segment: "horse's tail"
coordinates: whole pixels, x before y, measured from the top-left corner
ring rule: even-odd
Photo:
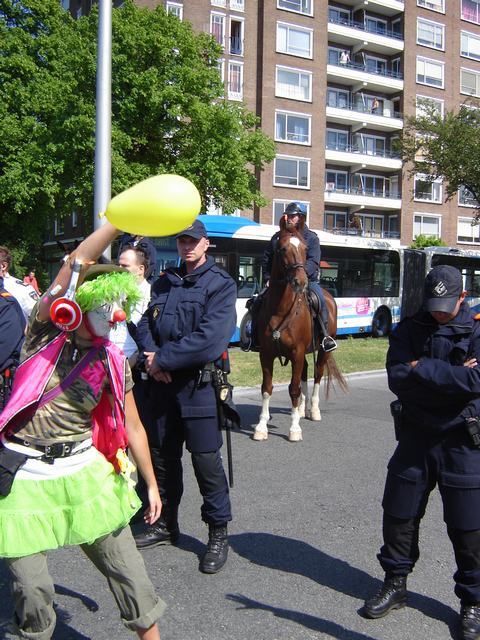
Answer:
[[[338,366],[332,353],[328,353],[326,359],[325,363],[326,371],[326,390],[325,395],[328,400],[329,394],[332,386],[336,382],[340,388],[346,394],[349,390],[347,381]]]

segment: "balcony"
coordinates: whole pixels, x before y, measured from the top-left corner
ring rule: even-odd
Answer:
[[[363,23],[347,20],[341,17],[335,17],[329,16],[328,31],[329,41],[349,47],[354,46],[358,52],[363,49],[368,49],[369,52],[391,55],[402,52],[404,49],[403,35],[390,30],[382,30],[378,28],[369,28]]]
[[[397,190],[392,190],[384,189],[377,191],[358,187],[336,188],[334,184],[327,183],[324,198],[325,205],[332,204],[342,206],[364,207],[371,209],[392,210],[400,210],[402,202],[401,197]]]
[[[362,89],[384,94],[391,94],[403,91],[404,84],[402,73],[379,67],[373,69],[370,65],[354,62],[350,62],[343,64],[330,59],[327,66],[327,82],[341,84],[353,87],[357,90]]]
[[[365,168],[376,170],[391,172],[399,171],[402,167],[402,161],[398,153],[394,152],[375,150],[367,150],[359,148],[355,145],[349,145],[341,148],[326,147],[325,157],[326,161],[336,165],[354,167],[353,171]]]
[[[337,106],[332,106],[327,104],[326,110],[327,122],[349,125],[356,124],[356,129],[365,128],[371,128],[380,131],[394,131],[403,129],[403,114],[399,113],[393,113],[391,109],[383,107],[383,112],[379,113],[373,113],[369,107],[352,104],[348,104]]]
[[[333,228],[324,228],[324,231],[337,235],[354,236],[359,237],[383,239],[396,240],[400,240],[400,232],[396,231],[379,230],[371,229],[359,229],[340,227],[335,227]]]
[[[389,17],[393,17],[400,13],[404,13],[405,10],[404,5],[404,0],[368,0],[365,4],[373,13]],[[358,0],[342,0],[342,5],[348,6],[354,8],[358,8],[359,4]]]

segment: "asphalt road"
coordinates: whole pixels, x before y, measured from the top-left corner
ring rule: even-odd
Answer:
[[[381,500],[386,464],[395,444],[388,407],[391,399],[384,374],[349,376],[350,393],[334,393],[328,402],[322,401],[322,421],[316,424],[302,419],[303,443],[288,443],[289,401],[285,386],[278,387],[271,404],[270,436],[267,442],[252,442],[251,433],[261,405],[259,388],[236,391],[235,398],[243,417],[243,430],[233,435],[235,485],[231,492],[235,518],[230,527],[231,552],[225,569],[215,576],[200,574],[197,562],[208,534],[199,517],[200,500],[188,455],[185,459],[185,492],[180,515],[181,539],[178,547],[160,547],[142,552],[153,581],[169,608],[161,621],[162,640],[308,640],[312,639],[375,640],[449,639],[455,637],[458,604],[453,593],[453,556],[445,530],[437,492],[433,494],[421,532],[421,557],[409,582],[409,607],[390,614],[386,619],[374,621],[363,619],[358,612],[364,598],[378,588],[382,574],[375,556],[381,542]],[[122,625],[106,582],[77,548],[51,552],[49,565],[57,587],[58,619],[54,640],[126,640],[133,637]],[[6,569],[0,564],[0,638],[11,638],[8,621],[11,614]]]

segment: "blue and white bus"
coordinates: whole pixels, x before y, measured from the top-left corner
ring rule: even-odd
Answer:
[[[375,335],[387,335],[400,318],[400,280],[401,270],[399,242],[333,234],[317,230],[322,250],[321,273],[321,284],[335,297],[338,308],[338,335],[368,333]],[[245,302],[262,289],[261,263],[266,244],[277,230],[276,226],[259,224],[245,218],[234,216],[203,215],[201,219],[206,226],[210,241],[209,253],[221,267],[227,270],[237,283],[237,328],[231,342],[239,342],[239,326],[246,311]],[[158,270],[177,264],[176,244],[174,238],[156,238],[155,242],[158,253]]]
[[[480,251],[474,250],[435,246],[418,250],[410,249],[404,249],[402,253],[402,279],[403,285],[401,293],[402,298],[401,311],[401,317],[412,315],[421,307],[423,296],[423,282],[426,274],[434,267],[438,265],[450,265],[459,269],[463,276],[464,288],[467,292],[467,300],[475,312],[480,312]]]

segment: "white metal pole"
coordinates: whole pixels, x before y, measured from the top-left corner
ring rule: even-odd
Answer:
[[[96,125],[94,179],[94,229],[99,228],[104,222],[106,218],[99,218],[99,213],[104,212],[111,197],[111,86],[112,0],[99,0],[98,44],[97,59],[96,98]],[[103,256],[110,259],[110,249],[107,249]]]

